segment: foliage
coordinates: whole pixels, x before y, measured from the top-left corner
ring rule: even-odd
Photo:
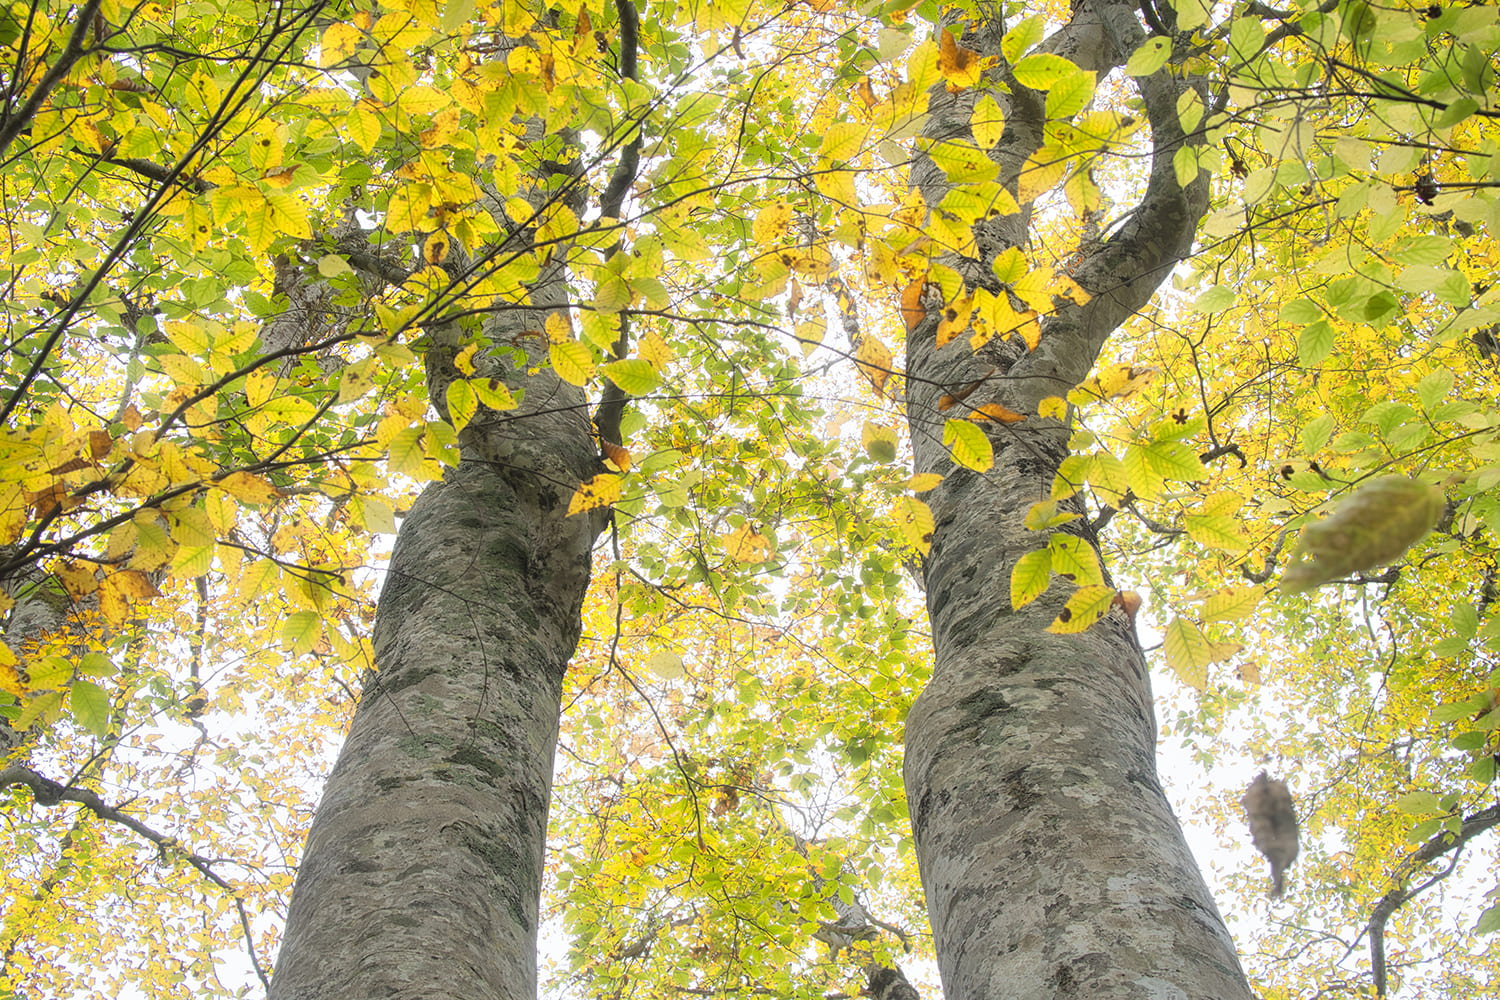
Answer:
[[[1198,251],[1151,313],[1130,321],[1090,379],[1023,414],[949,395],[925,420],[964,468],[989,469],[995,433],[1041,415],[1073,420],[1072,455],[1026,523],[1039,537],[1011,579],[1013,606],[1075,587],[1057,631],[1086,629],[1118,599],[1093,549],[1062,528],[1078,495],[1123,576],[1144,582],[1174,690],[1167,729],[1235,781],[1201,809],[1238,846],[1248,757],[1284,766],[1307,839],[1273,923],[1243,931],[1253,973],[1272,997],[1335,988],[1348,949],[1384,903],[1432,878],[1462,846],[1492,862],[1500,628],[1494,606],[1500,445],[1493,185],[1499,29],[1493,8],[1157,4],[1123,78],[1096,79],[1044,45],[1070,11],[905,3],[641,4],[639,78],[623,79],[617,5],[573,0],[542,17],[524,3],[94,1],[14,4],[0,13],[8,101],[0,118],[0,210],[5,266],[0,568],[9,627],[0,649],[7,854],[0,990],[39,995],[227,995],[268,965],[315,790],[369,661],[368,629],[387,540],[421,483],[441,476],[474,414],[545,405],[511,395],[486,365],[538,345],[564,381],[629,397],[608,471],[571,489],[574,511],[613,511],[569,686],[551,836],[558,990],[601,996],[641,984],[809,995],[858,989],[860,967],[827,938],[855,901],[885,921],[875,953],[894,959],[926,934],[899,777],[899,724],[926,675],[928,639],[910,577],[933,537],[932,477],[907,475],[898,350],[904,329],[940,311],[939,341],[964,352],[1001,337],[1040,350],[1040,318],[1088,297],[1068,273],[1079,247],[1106,237],[1137,189],[1144,138],[1131,78],[1166,72],[1204,81],[1177,106],[1183,129],[1204,139],[1179,151],[1178,181],[1212,174],[1216,198]],[[1368,567],[1300,598],[1275,589],[1281,560],[1352,487],[1397,474],[1445,492],[1436,530],[1384,571]],[[1386,965],[1433,995],[1478,990],[1498,974],[1473,934],[1497,928],[1485,883],[1448,901],[1438,889],[1390,904]],[[993,86],[1045,92],[1046,140],[1007,187],[991,155],[1007,135]],[[973,246],[977,222],[1025,211],[1033,238],[995,262],[1001,295],[968,283],[945,255]],[[973,96],[972,137],[918,137],[932,88]],[[618,217],[599,214],[594,197],[638,138],[642,167]],[[962,20],[1005,16],[1004,74],[962,44]],[[573,309],[532,310],[528,286],[554,259],[566,260]],[[1241,846],[1225,906],[1263,913],[1261,869]],[[907,183],[914,155],[940,169],[952,191],[935,206]],[[513,316],[515,341],[491,341],[483,318]],[[458,373],[429,400],[423,362]]]

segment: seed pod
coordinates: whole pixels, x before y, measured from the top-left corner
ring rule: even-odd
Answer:
[[[1386,476],[1359,487],[1325,519],[1303,528],[1289,565],[1279,585],[1282,593],[1301,593],[1350,574],[1367,570],[1395,561],[1433,528],[1445,508],[1445,499],[1441,489],[1401,476]]]

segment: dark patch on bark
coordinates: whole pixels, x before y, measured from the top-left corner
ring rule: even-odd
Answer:
[[[1011,770],[1002,775],[1002,785],[1006,792],[1015,803],[1018,809],[1029,809],[1041,800],[1042,796],[1025,778],[1027,768],[1023,766]]]
[[[982,689],[972,693],[959,701],[958,706],[964,714],[955,729],[977,728],[982,722],[996,716],[1002,716],[1014,711],[1013,706],[997,691],[989,689]]]
[[[493,881],[506,901],[507,907],[518,925],[528,932],[532,931],[532,923],[522,903],[523,884],[530,882],[515,851],[495,838],[465,826],[460,833],[461,844],[494,875]]]
[[[375,785],[382,791],[389,792],[401,787],[406,783],[406,779],[398,777],[383,777],[376,779]]]
[[[506,774],[506,769],[493,758],[471,745],[463,745],[445,758],[446,762],[476,770],[482,775],[485,783],[498,788],[498,780]]]
[[[427,667],[425,668],[412,668],[393,675],[380,675],[381,692],[388,695],[394,695],[406,689],[419,684],[431,676],[442,673],[438,668]]]
[[[1066,995],[1076,993],[1078,984],[1070,968],[1065,964],[1059,964],[1048,981],[1058,993]]]
[[[926,829],[926,825],[934,807],[946,807],[951,797],[950,793],[945,789],[934,794],[930,789],[923,794],[911,816],[911,820],[915,836],[920,838]],[[932,802],[935,796],[936,803]]]

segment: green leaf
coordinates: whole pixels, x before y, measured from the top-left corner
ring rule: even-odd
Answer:
[[[1045,34],[1046,24],[1044,17],[1038,14],[1023,19],[1005,33],[1001,40],[1001,54],[1007,62],[1014,65],[1021,57],[1024,52],[1042,40]]]
[[[583,386],[592,378],[594,371],[593,351],[580,341],[565,341],[550,345],[549,353],[553,368],[563,381],[576,386]]]
[[[1171,54],[1171,42],[1167,37],[1155,36],[1146,39],[1132,54],[1126,64],[1125,73],[1134,78],[1150,76],[1165,66]]]
[[[1436,409],[1438,405],[1452,390],[1456,378],[1451,368],[1436,368],[1419,382],[1416,387],[1417,394],[1423,405],[1424,410],[1431,412]]]
[[[1300,443],[1302,454],[1310,456],[1315,455],[1326,446],[1336,426],[1336,418],[1331,414],[1325,413],[1308,422],[1304,427],[1300,436]]]
[[[96,736],[102,737],[108,733],[110,720],[109,716],[110,700],[108,695],[99,685],[87,680],[77,680],[71,685],[69,704],[73,717],[85,729]]]
[[[657,388],[661,380],[659,375],[650,363],[643,359],[633,358],[611,362],[602,366],[601,372],[629,395],[638,397],[648,395]]]
[[[1490,934],[1500,930],[1500,902],[1489,907],[1481,913],[1473,929],[1476,934]]]
[[[1422,815],[1440,811],[1440,797],[1434,793],[1429,791],[1413,791],[1400,797],[1394,804],[1397,811],[1411,815]]]
[[[1048,548],[1051,570],[1058,575],[1080,586],[1103,585],[1103,575],[1096,553],[1091,545],[1078,536],[1054,532],[1049,538]]]
[[[1298,357],[1300,365],[1310,368],[1319,366],[1333,351],[1336,335],[1330,324],[1323,320],[1318,320],[1304,328],[1298,339]]]
[[[976,425],[966,420],[950,419],[945,422],[943,443],[950,448],[954,462],[978,472],[988,471],[993,465],[993,448],[985,433]]]
[[[1022,59],[1014,65],[1012,71],[1018,83],[1026,87],[1040,91],[1046,91],[1059,81],[1079,72],[1079,68],[1069,60],[1051,53],[1035,53]]]
[[[1017,562],[1012,572],[1011,581],[1011,600],[1013,608],[1019,609],[1034,600],[1047,590],[1050,585],[1051,575],[1051,552],[1047,549],[1039,549],[1024,554]]]
[[[1093,72],[1074,69],[1072,73],[1065,75],[1054,82],[1048,92],[1045,107],[1048,118],[1063,118],[1070,117],[1083,110],[1093,98],[1095,89],[1095,76]]]

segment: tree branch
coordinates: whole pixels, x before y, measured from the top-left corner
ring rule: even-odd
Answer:
[[[92,51],[86,44],[86,40],[98,16],[103,0],[87,0],[78,12],[78,19],[66,45],[23,105],[13,115],[7,111],[0,120],[0,157],[4,156],[11,144],[29,125],[55,87],[69,74],[76,63]]]
[[[1387,920],[1396,910],[1428,888],[1448,877],[1455,868],[1459,852],[1474,837],[1500,824],[1500,803],[1472,815],[1464,820],[1457,834],[1445,831],[1434,836],[1408,856],[1397,868],[1397,881],[1404,881],[1406,874],[1452,851],[1453,856],[1447,868],[1414,888],[1404,889],[1399,887],[1388,892],[1377,902],[1368,925],[1372,970],[1376,997],[1382,998],[1387,995],[1387,972],[1384,945],[1384,929]]]
[[[51,807],[63,802],[71,802],[81,805],[101,820],[125,827],[154,844],[164,858],[177,854],[207,879],[234,899],[252,965],[263,986],[269,990],[269,979],[257,955],[247,912],[236,888],[213,870],[214,861],[189,850],[175,838],[162,833],[107,803],[92,791],[58,783],[27,767],[13,764],[0,770],[0,789],[20,784],[29,787],[38,806]]]
[[[601,217],[620,218],[625,197],[638,174],[640,149],[642,142],[642,123],[638,121],[631,126],[635,131],[635,137],[622,148],[619,161],[601,197]],[[618,446],[623,445],[621,426],[628,395],[611,380],[606,378],[594,420],[601,442]],[[639,28],[637,11],[633,0],[615,0],[620,19],[620,51],[619,70],[622,78],[636,80],[638,75],[637,59]],[[629,348],[629,315],[621,311],[619,336],[612,346],[611,355],[614,360],[624,360]],[[616,246],[615,253],[620,252],[624,240]]]

